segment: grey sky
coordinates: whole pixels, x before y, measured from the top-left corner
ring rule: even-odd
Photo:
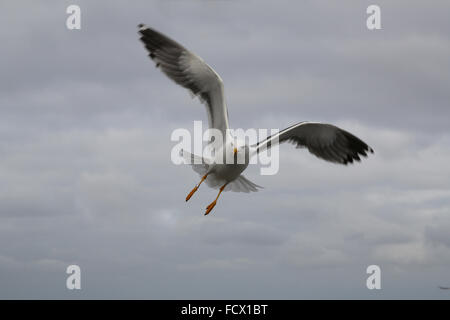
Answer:
[[[0,5],[0,71],[0,298],[450,298],[436,286],[450,286],[450,133],[450,59],[450,2],[438,1],[344,1],[120,1],[3,1]],[[260,176],[255,166],[245,176],[266,188],[254,194],[224,193],[211,215],[203,217],[204,209],[217,193],[203,186],[187,204],[184,199],[199,177],[189,168],[170,163],[171,131],[181,127],[192,129],[194,120],[207,120],[203,106],[156,69],[138,39],[136,24],[145,23],[169,35],[205,59],[223,78],[232,128],[282,128],[301,120],[332,122],[356,134],[374,148],[375,155],[356,165],[344,167],[317,160],[314,156],[287,145],[282,145],[280,172],[274,176]],[[77,263],[82,269],[82,291],[74,292],[65,289],[65,267]],[[79,4],[82,11],[82,30],[69,32],[65,26],[67,5]],[[367,265],[378,264],[382,270],[382,291],[368,291],[365,286]],[[382,30],[368,31],[365,25],[367,5],[375,3],[382,9]]]

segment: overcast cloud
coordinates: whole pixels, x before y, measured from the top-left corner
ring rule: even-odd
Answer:
[[[0,3],[0,298],[320,298],[450,298],[447,291],[438,290],[438,285],[450,286],[450,87],[450,3],[446,1],[205,1],[6,1]],[[266,188],[253,194],[224,193],[209,217],[202,214],[217,192],[203,186],[187,204],[183,199],[199,179],[190,168],[171,164],[171,131],[181,127],[193,130],[193,120],[206,120],[205,108],[156,69],[138,39],[136,24],[145,23],[169,35],[204,58],[224,79],[232,128],[280,128],[304,120],[331,122],[351,131],[372,146],[376,153],[361,163],[347,167],[329,164],[289,145],[280,146],[281,161],[278,175],[260,177],[258,167],[250,167],[246,176]],[[77,263],[82,269],[82,291],[70,291],[65,288],[66,266]],[[365,25],[367,5],[375,3],[381,6],[382,30],[368,31]],[[375,263],[382,269],[382,290],[367,290],[365,269]],[[66,30],[67,5],[79,4],[82,11],[82,30]]]

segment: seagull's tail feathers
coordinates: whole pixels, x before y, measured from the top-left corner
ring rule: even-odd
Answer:
[[[224,191],[231,190],[229,191],[238,192],[242,192],[247,193],[252,192],[256,192],[260,189],[258,188],[263,188],[263,187],[256,184],[249,180],[243,175],[241,174],[240,176],[228,184]]]

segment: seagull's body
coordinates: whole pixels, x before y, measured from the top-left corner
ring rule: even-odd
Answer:
[[[227,139],[221,149],[218,150],[217,155],[214,159],[208,171],[209,173],[213,173],[219,179],[225,180],[229,183],[239,177],[242,172],[248,167],[250,156],[250,147],[240,140],[236,140]],[[227,155],[229,159],[235,160],[234,163],[228,164],[226,162]],[[237,145],[236,149],[236,153],[234,154],[235,145]]]
[[[278,143],[289,142],[295,143],[297,147],[306,147],[311,153],[324,160],[345,165],[354,161],[360,161],[360,156],[367,156],[367,152],[374,152],[368,145],[350,133],[330,124],[310,122],[300,122],[254,145],[249,145],[244,141],[238,140],[229,133],[228,113],[225,101],[223,81],[218,74],[199,57],[171,39],[155,30],[140,23],[139,28],[140,38],[149,52],[149,56],[164,73],[178,84],[188,89],[205,104],[208,112],[209,127],[221,131],[223,139],[220,152],[216,152],[214,158],[199,157],[184,151],[183,156],[191,163],[194,170],[201,176],[201,180],[187,196],[187,202],[197,190],[201,183],[205,181],[211,188],[221,188],[216,198],[207,208],[205,214],[209,213],[215,205],[218,198],[222,191],[230,190],[238,192],[247,192],[258,191],[259,186],[245,178],[242,173],[247,167],[252,157]],[[225,163],[224,159],[234,159],[234,163]]]

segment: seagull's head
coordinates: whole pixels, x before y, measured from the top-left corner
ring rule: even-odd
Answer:
[[[237,140],[238,141],[234,141],[232,144],[233,155],[239,155],[237,154],[241,153],[245,152],[245,142],[243,141]]]
[[[234,141],[231,146],[231,148],[234,160],[234,163],[247,163],[249,156],[248,150],[248,146],[246,146],[245,141],[241,141],[237,140],[239,141]]]

